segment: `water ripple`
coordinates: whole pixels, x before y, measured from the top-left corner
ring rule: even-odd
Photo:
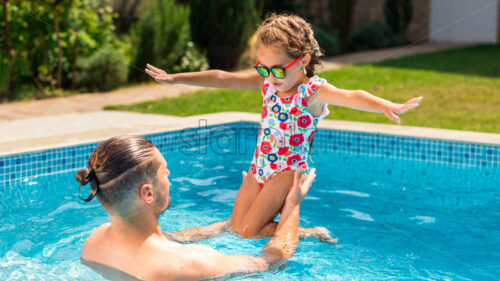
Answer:
[[[213,184],[215,180],[223,178],[228,178],[228,176],[215,176],[217,177],[213,177],[205,179],[196,179],[185,177],[180,177],[172,179],[173,181],[180,182],[187,181],[194,185],[201,186],[208,186]]]
[[[94,206],[90,205],[84,205],[78,202],[68,202],[58,207],[58,208],[47,215],[48,217],[52,217],[58,214],[62,213],[67,210],[74,209],[83,209],[94,208]]]
[[[350,217],[361,220],[368,221],[374,221],[374,219],[368,214],[358,211],[351,209],[339,209],[342,211],[349,212],[351,213]]]
[[[75,261],[70,262],[66,261],[53,263],[54,262],[46,263],[36,258],[26,257],[14,252],[10,251],[0,258],[0,279],[3,280],[104,280],[102,277],[87,267]]]
[[[224,189],[212,189],[214,190],[209,190],[196,193],[202,196],[207,197],[213,195],[214,195],[211,199],[211,201],[216,202],[227,203],[232,204],[236,196],[237,192],[236,190]]]
[[[419,220],[418,224],[422,224],[433,223],[436,221],[436,218],[428,216],[417,216],[409,218],[411,220]]]
[[[62,239],[55,243],[48,244],[48,245],[44,247],[42,253],[44,257],[50,257],[57,250],[68,244],[73,244],[73,241],[75,241],[79,239],[88,235],[87,231],[82,233],[76,234]]]
[[[358,197],[370,197],[370,194],[360,192],[356,191],[346,190],[335,190],[336,194],[337,193],[343,194],[350,195]]]

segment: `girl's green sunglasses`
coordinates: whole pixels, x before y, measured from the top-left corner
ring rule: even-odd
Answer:
[[[286,67],[278,67],[268,68],[264,66],[260,66],[260,61],[258,61],[254,67],[260,75],[264,77],[268,77],[270,72],[271,73],[277,78],[281,78],[279,79],[285,78],[285,73],[286,69],[287,69],[293,65],[303,57],[304,56],[300,56],[300,57],[296,59]]]

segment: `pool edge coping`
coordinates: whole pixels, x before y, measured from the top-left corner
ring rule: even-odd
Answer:
[[[326,129],[355,132],[398,136],[462,142],[489,145],[500,145],[500,134],[442,129],[397,125],[393,125],[350,121],[328,120],[321,120],[318,125],[318,129]],[[183,122],[175,122],[163,125],[159,125],[151,126],[147,129],[135,129],[126,131],[121,134],[147,135],[181,130],[200,127],[202,119],[207,122],[202,126],[210,126],[241,122],[249,122],[258,124],[260,121],[260,114],[243,112],[225,112],[221,113],[216,113],[197,115],[187,117],[171,116],[174,121],[178,121],[180,117]],[[0,157],[30,152],[40,151],[52,149],[99,142],[107,139],[111,136],[109,131],[99,136],[92,136],[75,139],[71,138],[67,139],[62,138],[58,141],[47,145],[39,145],[44,139],[57,138],[59,135],[54,135],[31,139],[27,138],[23,139],[31,145],[5,151],[0,151]],[[153,118],[169,118],[165,115],[147,114],[142,115]]]

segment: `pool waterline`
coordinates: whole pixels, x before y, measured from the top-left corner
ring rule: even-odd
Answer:
[[[407,135],[416,134],[424,130],[428,136],[434,133],[434,129],[406,127],[387,125],[379,125],[372,129],[378,133],[369,133],[352,130],[337,130],[323,129],[323,127],[329,125],[328,120],[321,121],[326,124],[319,129],[315,137],[315,145],[323,146],[348,153],[357,153],[362,155],[391,157],[428,162],[439,162],[472,166],[490,166],[495,167],[500,165],[500,144],[485,144],[425,138],[419,138]],[[84,144],[4,156],[0,156],[0,184],[8,184],[12,182],[25,180],[30,177],[74,170],[86,165],[85,160],[98,142]],[[172,149],[179,145],[188,147],[196,144],[201,145],[202,137],[206,138],[214,131],[220,131],[220,128],[227,128],[232,126],[243,131],[258,127],[258,123],[244,121],[240,122],[226,123],[219,119],[212,118],[211,122],[207,119],[190,119],[196,124],[191,127],[182,126],[182,130],[148,134],[155,144],[162,145],[166,149]],[[481,138],[484,134],[463,132],[467,139]],[[397,130],[400,135],[381,134],[378,130]],[[335,122],[337,127],[341,126],[345,129],[353,124],[349,122]],[[240,118],[256,117],[248,114]],[[211,117],[221,117],[210,113]],[[242,128],[236,124],[245,124]],[[494,137],[486,141],[495,141]],[[311,153],[315,153],[314,148]],[[495,134],[486,134],[495,136]],[[164,135],[166,139],[162,140]]]
[[[260,114],[240,112],[225,112],[184,117],[125,112],[102,111],[87,113],[67,114],[5,122],[0,122],[0,131],[4,133],[0,139],[0,157],[14,154],[99,142],[116,135],[145,135],[194,128],[207,125],[211,126],[237,122],[260,122]],[[475,143],[500,145],[500,134],[483,133],[407,126],[332,120],[323,120],[318,124],[318,128],[347,131],[435,139],[448,140]]]

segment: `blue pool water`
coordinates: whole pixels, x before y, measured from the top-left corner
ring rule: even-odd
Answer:
[[[296,253],[284,269],[234,279],[296,280],[497,280],[500,274],[500,166],[495,160],[498,155],[498,147],[489,147],[484,153],[492,158],[459,164],[458,155],[451,161],[430,161],[439,154],[421,144],[427,155],[416,150],[413,154],[400,151],[402,146],[392,149],[381,147],[380,140],[369,135],[347,134],[334,139],[324,129],[315,141],[313,159],[318,175],[302,206],[300,224],[305,227],[326,226],[340,241],[334,246],[311,240],[302,240]],[[79,258],[84,242],[93,229],[109,219],[97,200],[87,203],[78,199],[78,185],[74,179],[75,169],[68,168],[49,175],[29,176],[17,181],[0,182],[0,280],[101,280],[100,276],[80,264]],[[241,181],[241,171],[248,169],[255,144],[255,134],[249,134],[236,140],[231,137],[220,141],[217,148],[202,146],[200,150],[175,150],[159,145],[169,165],[172,185],[170,190],[172,205],[160,218],[160,225],[165,232],[203,225],[228,218],[232,210],[232,205]],[[218,238],[201,242],[228,254],[258,255],[267,240],[245,240],[226,234]],[[412,143],[409,139],[382,139],[385,143]],[[72,165],[70,159],[75,153],[69,153],[65,165]],[[463,144],[453,144],[452,150],[456,150]],[[78,159],[77,168],[86,165]],[[8,160],[0,158],[5,167]],[[89,148],[81,152],[89,154]],[[154,143],[159,138],[152,137]]]

